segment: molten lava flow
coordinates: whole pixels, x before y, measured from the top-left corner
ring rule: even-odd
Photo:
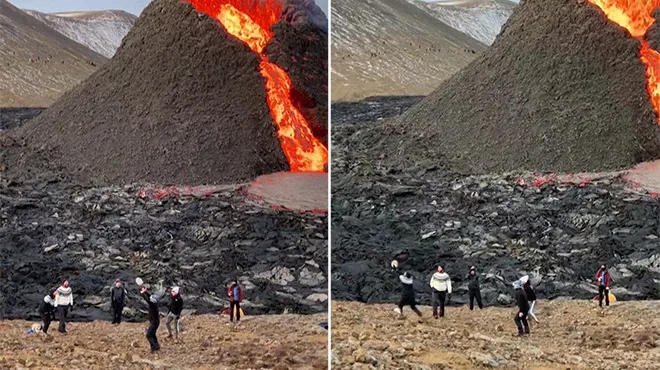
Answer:
[[[267,43],[274,36],[270,32],[261,27],[246,15],[231,5],[225,4],[220,7],[217,18],[225,27],[229,33],[246,43],[254,51],[261,54]]]
[[[656,112],[660,113],[660,53],[650,48],[648,42],[642,40],[641,58],[646,66],[647,84],[647,88],[653,105]]]
[[[290,98],[291,81],[285,71],[274,64],[267,62],[263,56],[260,66],[262,75],[266,78],[267,100],[274,120],[277,124],[282,147],[288,159],[292,171],[323,171],[328,157],[327,150],[313,135],[307,123],[302,115],[294,106]]]
[[[651,14],[660,4],[660,0],[587,0],[591,3],[599,7],[611,21],[626,29],[633,37],[638,38],[643,37],[651,26],[655,21]]]
[[[637,38],[641,43],[641,59],[646,68],[645,69],[647,80],[647,90],[652,104],[657,114],[660,124],[660,53],[650,48],[650,45],[643,38],[655,20],[652,15],[653,11],[660,6],[660,0],[587,0],[591,3],[599,7],[605,14],[609,20],[617,24],[627,30],[631,36]]]
[[[212,16],[222,23],[227,32],[245,43],[261,57],[260,72],[266,81],[267,101],[273,119],[277,126],[282,149],[288,160],[291,170],[295,172],[310,171],[323,171],[328,159],[327,149],[314,137],[310,128],[303,116],[295,107],[290,99],[291,81],[286,72],[274,64],[269,62],[263,50],[273,35],[269,28],[280,19],[281,5],[275,0],[267,0],[260,4],[254,0],[190,0],[195,8]]]

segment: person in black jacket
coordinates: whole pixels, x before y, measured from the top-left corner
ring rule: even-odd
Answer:
[[[473,310],[474,306],[474,301],[476,297],[476,299],[479,309],[483,309],[482,299],[480,291],[479,277],[476,271],[476,267],[472,266],[470,271],[467,277],[468,283],[469,307],[470,310]]]
[[[405,272],[403,275],[399,276],[399,278],[402,284],[402,295],[399,303],[397,308],[397,312],[401,315],[403,315],[403,307],[407,305],[420,317],[423,316],[421,312],[416,306],[415,294],[413,286],[413,278],[409,272]]]
[[[171,291],[171,298],[168,310],[166,325],[169,334],[167,338],[172,338],[172,333],[171,322],[174,321],[174,328],[175,338],[178,339],[180,329],[179,324],[181,314],[183,307],[183,300],[180,294],[180,287],[173,287]]]
[[[120,324],[123,310],[126,292],[119,279],[117,279],[111,291],[111,304],[113,312],[113,319],[112,324]]]
[[[391,264],[392,271],[395,271],[399,269],[408,261],[409,255],[408,251],[406,250],[401,250],[394,254],[393,257]]]
[[[518,336],[523,336],[523,334],[529,334],[530,332],[529,325],[527,320],[527,316],[529,311],[529,306],[526,293],[522,286],[522,282],[517,281],[513,283],[516,293],[516,300],[518,308],[518,311],[515,318],[515,322],[518,329]]]
[[[539,321],[536,316],[534,312],[534,310],[537,299],[535,292],[529,281],[530,280],[526,280],[523,285],[523,289],[524,289],[530,306],[528,314],[530,316],[538,323]]]
[[[149,326],[146,332],[146,337],[149,342],[151,351],[153,353],[159,350],[160,348],[157,337],[157,331],[160,323],[159,308],[158,306],[159,298],[157,295],[152,295],[148,292],[146,287],[142,287],[140,291],[141,295],[147,303],[148,307],[148,312]]]
[[[45,296],[40,306],[39,311],[40,316],[43,322],[42,327],[42,331],[47,334],[51,321],[55,320],[54,294],[50,293]]]

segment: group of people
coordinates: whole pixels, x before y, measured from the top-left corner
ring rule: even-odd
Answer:
[[[536,293],[529,280],[529,276],[524,276],[513,282],[515,297],[518,310],[514,319],[518,332],[518,336],[523,336],[531,333],[527,317],[530,317],[538,323],[539,321],[534,311],[537,299]],[[444,270],[442,266],[437,266],[437,270],[432,276],[429,283],[432,293],[433,317],[437,319],[445,316],[445,306],[451,302],[452,282],[450,277]],[[398,277],[402,285],[401,297],[395,310],[403,316],[403,308],[408,305],[420,318],[423,314],[417,307],[415,291],[413,287],[413,278],[411,272],[406,272]],[[476,267],[472,266],[466,278],[468,285],[469,310],[474,310],[474,301],[476,300],[479,309],[483,309],[479,278]],[[604,263],[597,271],[595,278],[599,288],[599,304],[602,308],[603,300],[608,307],[610,303],[609,292],[611,281],[611,276]],[[392,264],[392,269],[398,269],[398,261],[394,260]]]
[[[45,296],[39,308],[39,312],[42,322],[40,330],[47,334],[52,320],[59,319],[58,333],[66,333],[66,322],[69,312],[73,306],[73,293],[68,281],[64,281],[62,285]],[[151,294],[145,285],[140,285],[140,295],[148,305],[148,319],[149,325],[146,332],[146,336],[152,353],[158,351],[160,347],[157,336],[157,332],[160,325],[160,310],[161,296],[157,294]],[[166,322],[168,337],[177,339],[181,331],[180,322],[183,309],[183,300],[180,289],[177,285],[167,290],[170,296]],[[121,322],[127,292],[121,280],[117,279],[110,291],[110,302],[113,317],[112,324],[118,326]],[[234,279],[227,288],[227,295],[230,302],[230,322],[234,322],[234,318],[240,323],[240,304],[243,299],[243,293],[237,279]]]

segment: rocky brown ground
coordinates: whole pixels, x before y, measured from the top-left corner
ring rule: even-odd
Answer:
[[[123,323],[117,327],[107,322],[75,323],[69,324],[68,335],[62,336],[54,330],[51,336],[42,334],[26,336],[25,333],[33,323],[22,321],[0,321],[0,369],[82,369],[86,370],[105,369],[258,369],[327,369],[327,331],[320,327],[319,323],[327,320],[327,313],[306,316],[292,315],[262,316],[249,317],[237,328],[225,324],[228,319],[213,315],[186,317],[182,325],[185,331],[181,334],[180,342],[166,339],[167,333],[163,319],[158,333],[162,351],[154,355],[150,354],[144,334],[146,323]]]
[[[428,307],[421,308],[425,318],[419,321],[410,310],[404,309],[405,318],[398,318],[391,305],[367,305],[358,303],[332,302],[332,369],[447,369],[459,370],[476,369],[520,369],[541,370],[658,369],[660,358],[660,325],[659,302],[619,302],[602,311],[595,303],[585,301],[539,301],[536,312],[542,324],[532,325],[532,333],[529,337],[517,338],[513,319],[516,309],[492,307],[472,312],[465,307],[449,309],[448,316],[435,322]]]

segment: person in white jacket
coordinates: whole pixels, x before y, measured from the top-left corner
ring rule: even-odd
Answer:
[[[66,319],[68,315],[69,310],[73,305],[73,294],[68,281],[64,281],[62,285],[55,291],[55,295],[54,304],[57,309],[57,311],[59,318],[59,324],[58,331],[61,333],[66,333]]]
[[[433,313],[434,318],[444,317],[445,309],[445,301],[448,295],[450,300],[452,290],[451,279],[447,273],[445,273],[442,266],[438,266],[437,271],[431,276],[430,285],[432,289]],[[438,304],[440,306],[440,310],[438,313]]]

